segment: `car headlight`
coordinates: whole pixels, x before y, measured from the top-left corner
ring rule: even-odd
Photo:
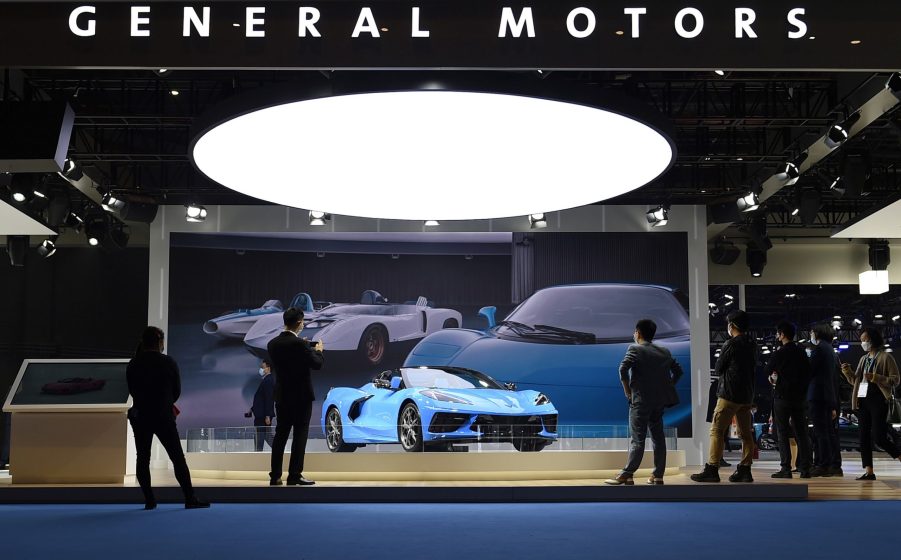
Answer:
[[[440,391],[430,390],[425,390],[420,392],[421,395],[438,401],[447,402],[458,404],[472,405],[471,402],[462,398],[447,394]]]
[[[548,396],[542,393],[539,393],[535,400],[535,405],[537,406],[544,405],[552,403],[551,402]]]

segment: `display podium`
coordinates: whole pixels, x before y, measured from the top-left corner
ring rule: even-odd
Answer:
[[[128,392],[125,372],[128,359],[94,359],[90,360],[24,360],[2,410],[12,413],[10,472],[13,484],[86,484],[123,483],[126,474],[131,440],[127,412],[132,402]]]

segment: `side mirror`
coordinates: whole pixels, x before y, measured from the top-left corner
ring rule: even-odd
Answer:
[[[488,329],[493,328],[496,324],[495,316],[496,310],[496,306],[487,306],[482,308],[478,312],[478,314],[486,318],[488,325]]]
[[[385,389],[390,389],[390,383],[388,380],[381,378],[375,378],[372,382],[376,388]]]
[[[503,384],[505,388],[511,391],[516,391],[517,387],[515,383],[511,382],[507,382]]]
[[[392,390],[399,390],[401,385],[402,379],[401,377],[397,376],[391,378],[389,388]]]

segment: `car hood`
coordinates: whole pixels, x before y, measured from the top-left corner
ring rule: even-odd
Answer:
[[[472,369],[486,373],[498,381],[540,385],[556,385],[610,387],[620,387],[618,368],[630,343],[584,344],[552,344],[527,342],[496,337],[490,334],[483,334],[476,338],[456,344],[449,340],[438,344],[430,345],[428,336],[408,356],[405,366],[428,365],[432,366],[447,365]],[[686,363],[690,352],[688,336],[657,339],[655,344],[667,347],[680,362]]]
[[[473,404],[466,405],[441,401],[433,401],[458,409],[476,409],[480,412],[484,412],[500,414],[512,414],[537,413],[546,414],[556,412],[551,405],[535,406],[535,400],[540,393],[533,391],[512,391],[500,389],[482,389],[414,388],[418,392],[431,390],[462,399]],[[420,395],[424,398],[429,399],[424,395]]]

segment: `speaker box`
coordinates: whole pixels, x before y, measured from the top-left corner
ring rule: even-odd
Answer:
[[[734,223],[741,220],[741,213],[736,205],[735,201],[731,201],[708,206],[708,223],[725,224]]]
[[[0,149],[0,172],[23,173],[55,173],[62,169],[71,138],[75,115],[73,109],[65,102],[8,102],[0,103]]]
[[[29,244],[29,236],[7,236],[7,250],[11,265],[15,267],[21,267],[25,265],[25,256],[27,252]]]
[[[731,243],[726,243],[720,242],[710,249],[710,256],[712,263],[720,265],[731,265],[736,262],[740,255],[740,248]]]

